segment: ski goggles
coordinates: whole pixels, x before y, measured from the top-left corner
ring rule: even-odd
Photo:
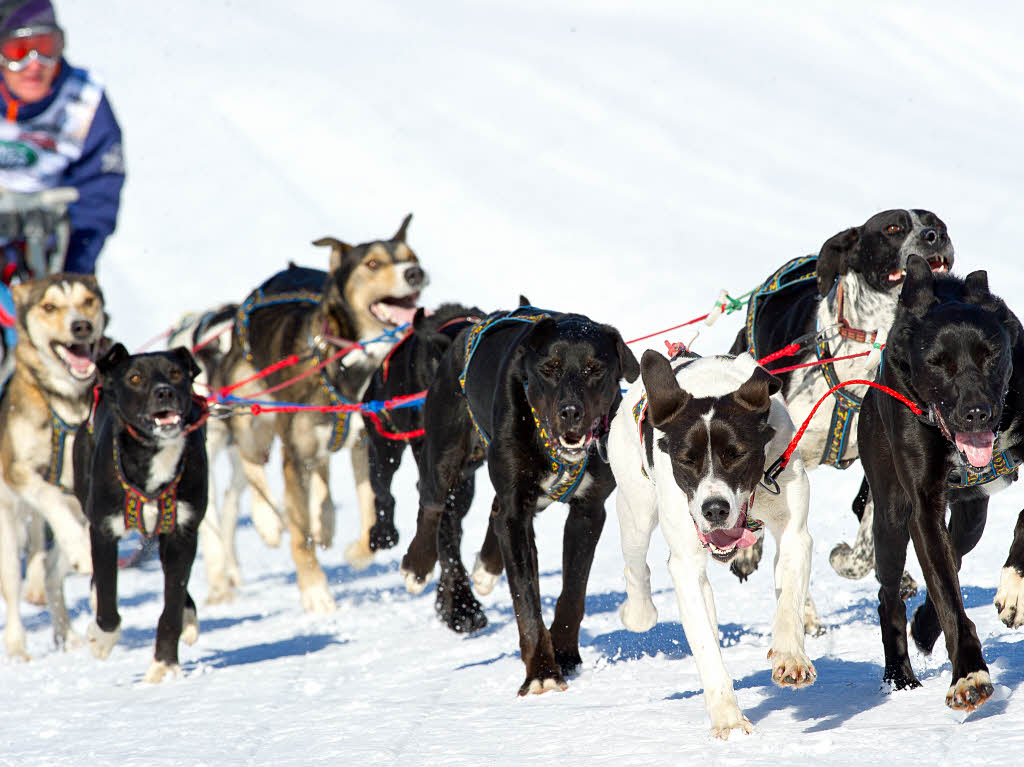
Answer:
[[[10,71],[19,72],[29,66],[32,61],[38,61],[43,65],[53,65],[59,61],[63,49],[64,41],[63,34],[60,29],[51,27],[39,28],[30,28],[17,30],[0,41],[0,63]]]

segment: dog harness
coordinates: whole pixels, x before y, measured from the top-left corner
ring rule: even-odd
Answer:
[[[50,406],[51,424],[51,440],[50,461],[43,479],[48,483],[53,485],[66,494],[73,494],[73,490],[60,482],[64,461],[64,457],[67,438],[75,432],[76,428],[68,424]]]
[[[184,471],[184,449],[181,457],[175,477],[155,495],[147,495],[133,485],[126,479],[121,465],[119,441],[115,435],[113,442],[113,456],[115,472],[125,494],[124,517],[125,531],[136,530],[146,539],[158,534],[172,534],[176,528],[177,509],[176,491]],[[153,531],[146,532],[143,516],[143,508],[146,503],[156,503],[158,510],[157,526]]]
[[[561,502],[570,497],[581,480],[589,460],[589,452],[577,463],[568,463],[559,460],[557,451],[547,429],[542,425],[539,415],[531,404],[532,416],[550,462],[550,468],[556,475],[555,481],[551,488],[545,492],[545,496],[552,501]],[[541,320],[550,318],[550,314],[529,306],[522,306],[510,312],[493,315],[482,321],[475,324],[467,335],[465,346],[465,361],[459,377],[460,387],[465,397],[467,373],[473,356],[486,332],[501,323],[512,322],[535,324]],[[469,404],[467,395],[466,407],[475,430],[485,448],[489,445],[490,439],[480,426]]]
[[[817,280],[817,255],[809,255],[792,259],[777,270],[753,295],[748,306],[746,322],[747,336],[750,346],[749,352],[756,358],[764,355],[756,348],[755,323],[757,313],[767,298],[787,288]],[[820,463],[846,470],[857,458],[842,459],[853,424],[862,404],[863,399],[838,388],[833,394],[835,402],[828,432],[829,436]],[[873,343],[877,333],[851,327],[843,316],[844,290],[840,281],[837,293],[838,336],[858,342]],[[815,337],[815,353],[824,378],[830,390],[840,382],[833,363],[821,361],[833,359],[827,337],[819,332]]]
[[[653,483],[653,479],[646,468],[644,457],[645,453],[644,446],[643,423],[646,417],[648,404],[645,391],[634,405],[632,411],[639,435],[641,450],[641,472],[643,476]],[[753,507],[756,486],[743,510],[743,525],[745,529],[755,534],[763,529],[764,523],[760,520],[747,516],[746,511]],[[692,360],[688,360],[674,370],[682,368]],[[704,541],[704,547],[709,548],[708,544]],[[723,356],[730,358],[727,354]]]

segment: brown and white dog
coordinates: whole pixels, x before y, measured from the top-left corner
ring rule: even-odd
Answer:
[[[239,387],[233,395],[324,407],[359,402],[374,370],[398,340],[394,330],[412,319],[421,289],[427,284],[427,276],[405,239],[410,214],[393,237],[352,246],[334,238],[321,238],[313,244],[331,247],[329,272],[294,266],[268,279],[240,305],[229,351],[213,376],[215,390],[241,382],[293,354],[299,356],[300,363]],[[316,558],[315,546],[329,547],[333,539],[335,511],[329,488],[329,461],[332,451],[350,446],[360,508],[361,537],[346,549],[346,560],[364,567],[372,558],[368,534],[376,518],[361,416],[357,413],[305,411],[233,417],[228,423],[253,493],[253,515],[273,519],[272,496],[263,468],[275,435],[281,439],[285,486],[284,510],[304,609],[320,613],[336,609],[325,575]],[[305,373],[309,374],[275,391],[264,391]],[[346,348],[351,350],[331,362],[331,358]]]
[[[19,341],[15,348],[15,368],[0,401],[0,573],[0,585],[7,603],[6,648],[10,656],[27,658],[24,629],[18,612],[21,584],[19,555],[25,528],[33,515],[40,515],[54,532],[55,545],[46,556],[46,594],[58,646],[73,638],[63,594],[63,576],[71,569],[87,574],[92,570],[89,537],[80,505],[71,492],[73,430],[89,416],[96,373],[95,360],[102,344],[106,320],[103,296],[93,276],[60,274],[11,287],[17,311]]]

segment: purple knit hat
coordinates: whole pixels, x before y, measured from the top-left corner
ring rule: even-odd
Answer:
[[[37,26],[47,26],[58,27],[54,9],[50,0],[0,0],[0,37],[5,36],[18,29]]]

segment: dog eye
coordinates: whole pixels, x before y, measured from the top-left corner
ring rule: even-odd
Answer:
[[[41,307],[44,312],[48,314],[55,312],[57,308],[55,304],[48,302],[42,304]]]
[[[138,373],[131,373],[128,378],[129,383],[136,386],[140,384],[143,380],[142,376]]]
[[[589,378],[595,378],[604,374],[604,367],[596,363],[588,363],[582,370],[583,375]]]
[[[82,304],[83,308],[90,309],[94,306],[96,301],[94,297],[88,297],[83,300]]]
[[[902,228],[897,224],[891,224],[886,228],[886,232],[890,234],[894,234],[899,232]]]
[[[379,261],[375,259],[371,259],[365,263],[366,267],[370,269],[371,271],[375,271],[380,268],[381,265]]]
[[[181,381],[183,377],[182,371],[176,368],[172,369],[168,375],[169,380],[175,383],[177,383]]]

